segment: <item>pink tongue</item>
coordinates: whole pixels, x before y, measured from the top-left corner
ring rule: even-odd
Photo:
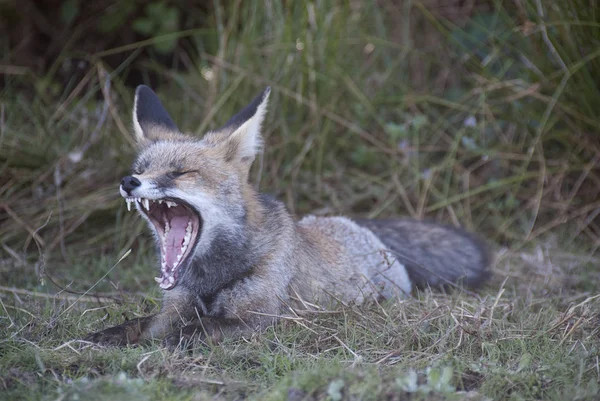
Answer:
[[[181,253],[182,246],[186,232],[187,225],[189,220],[188,216],[173,216],[170,220],[170,230],[164,239],[164,243],[166,264],[169,269],[172,269],[177,262],[177,255]]]

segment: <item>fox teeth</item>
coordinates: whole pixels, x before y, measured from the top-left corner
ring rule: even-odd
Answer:
[[[174,282],[175,281],[173,276],[169,276],[168,279],[170,285],[172,285]]]
[[[168,221],[165,221],[164,235],[166,236],[169,232],[170,230],[170,226]]]
[[[128,198],[125,199],[126,201],[128,211],[131,211],[131,203],[132,201]]]
[[[148,210],[149,212],[149,200],[144,198],[145,199],[142,199],[143,204],[147,211]]]
[[[157,201],[159,205],[163,203],[163,201],[164,200],[161,199],[157,200]]]
[[[169,208],[174,207],[175,207],[178,205],[174,202],[169,201],[165,201],[167,205]]]
[[[154,277],[154,279],[157,283],[161,284],[159,283],[162,283],[163,280],[159,277]]]

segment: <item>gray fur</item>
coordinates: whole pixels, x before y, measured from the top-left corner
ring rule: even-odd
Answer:
[[[246,235],[231,236],[226,232],[216,232],[214,240],[209,252],[195,256],[187,266],[182,266],[181,286],[192,294],[206,302],[225,288],[242,279],[252,274],[252,269],[256,262],[256,257]],[[232,263],[233,259],[237,263]]]
[[[393,252],[395,257],[407,268],[411,281],[418,287],[423,288],[428,286],[435,287],[451,284],[461,283],[470,287],[480,286],[489,276],[488,267],[491,261],[491,255],[487,246],[479,239],[466,231],[453,227],[431,222],[404,219],[392,220],[363,220],[357,219],[356,223],[369,229]]]

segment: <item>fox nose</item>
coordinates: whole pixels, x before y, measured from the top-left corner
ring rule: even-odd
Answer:
[[[122,178],[121,182],[121,186],[123,190],[124,191],[129,195],[131,195],[131,191],[140,186],[141,184],[140,180],[135,177],[131,176],[126,176]]]

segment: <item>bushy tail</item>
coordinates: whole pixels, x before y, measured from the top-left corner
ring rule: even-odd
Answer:
[[[474,235],[460,229],[436,223],[405,219],[397,220],[355,220],[356,223],[371,230],[395,255],[398,261],[404,264],[413,283],[419,288],[443,286],[447,284],[457,284],[471,287],[475,287],[483,283],[489,276],[489,267],[492,257],[490,251],[485,243]]]

